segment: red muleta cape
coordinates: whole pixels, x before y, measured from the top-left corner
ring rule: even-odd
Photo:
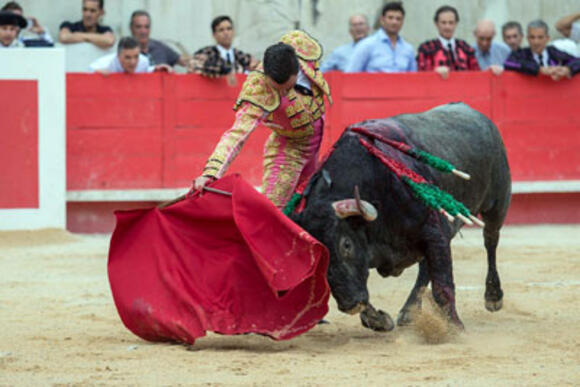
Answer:
[[[178,341],[193,344],[196,338],[204,336],[207,330],[225,334],[259,333],[277,340],[289,339],[312,328],[328,311],[329,287],[326,278],[329,256],[326,248],[284,215],[262,195],[237,175],[231,175],[212,183],[211,187],[234,193],[232,197],[209,192],[189,198],[163,209],[148,209],[116,212],[117,224],[111,240],[108,265],[109,282],[118,312],[125,326],[137,336],[150,341]]]

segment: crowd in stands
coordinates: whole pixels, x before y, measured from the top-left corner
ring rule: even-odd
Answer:
[[[488,70],[497,75],[506,70],[534,75],[543,74],[555,80],[573,76],[580,71],[580,49],[571,42],[580,43],[580,12],[566,16],[557,21],[555,28],[568,39],[550,44],[549,26],[539,19],[529,23],[525,31],[529,47],[523,48],[524,30],[518,21],[509,21],[501,27],[503,42],[495,41],[496,27],[492,20],[479,20],[473,30],[475,41],[473,47],[454,33],[461,18],[456,8],[446,5],[438,8],[433,19],[438,36],[420,44],[416,51],[400,34],[405,18],[405,11],[401,2],[393,1],[384,5],[379,21],[381,27],[372,35],[368,20],[365,15],[352,15],[349,20],[349,31],[353,41],[336,48],[321,64],[321,71],[366,72],[401,72],[434,71],[447,80],[451,71]],[[118,39],[116,52],[93,61],[88,70],[105,74],[118,72],[133,73],[160,71],[172,72],[174,66],[179,65],[191,72],[213,77],[247,72],[257,68],[259,60],[233,47],[234,23],[229,16],[219,16],[212,21],[211,28],[216,44],[199,49],[191,56],[179,53],[164,43],[150,37],[152,20],[148,12],[139,10],[132,13],[129,23],[131,36]],[[37,18],[25,15],[21,5],[11,0],[0,9],[0,48],[54,46],[54,41],[48,30],[41,25]],[[58,41],[64,45],[85,42],[107,50],[115,45],[116,38],[112,29],[99,23],[104,14],[104,0],[80,0],[82,7],[82,19],[76,22],[66,21],[59,26]]]
[[[502,27],[502,36],[504,43],[493,41],[497,31],[494,22],[490,20],[481,20],[477,22],[473,32],[476,44],[472,46],[454,35],[460,19],[459,13],[454,7],[445,5],[438,8],[433,19],[437,32],[437,37],[419,44],[416,55],[413,48],[400,34],[405,19],[405,11],[401,2],[389,2],[383,7],[380,19],[380,28],[371,36],[360,36],[370,31],[366,17],[359,15],[352,16],[349,22],[349,31],[353,39],[351,43],[338,47],[321,66],[322,71],[369,72],[399,72],[434,71],[440,74],[443,79],[448,79],[450,71],[477,70],[488,70],[497,75],[501,74],[504,70],[516,71],[532,75],[543,74],[557,80],[574,75],[580,71],[579,53],[575,45],[566,45],[566,51],[550,44],[549,27],[543,20],[536,20],[529,23],[527,27],[528,48],[521,48],[524,32],[520,23],[515,21],[506,22]],[[563,18],[557,22],[556,27],[562,34],[577,43],[580,43],[580,12]],[[363,25],[355,25],[356,21],[365,21]]]

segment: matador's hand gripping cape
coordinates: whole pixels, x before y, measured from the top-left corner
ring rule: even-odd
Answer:
[[[311,82],[313,96],[303,96],[291,89],[286,98],[281,98],[278,92],[268,83],[261,67],[249,74],[243,85],[239,96],[235,104],[236,117],[232,128],[225,132],[208,161],[203,171],[203,175],[216,178],[221,178],[253,130],[262,122],[269,127],[278,135],[292,139],[301,139],[312,135],[314,131],[313,122],[322,117],[324,110],[324,96],[330,99],[330,88],[319,69],[319,61],[322,56],[322,49],[319,43],[304,31],[292,31],[281,37],[280,41],[289,45],[295,49],[299,64],[301,70]]]

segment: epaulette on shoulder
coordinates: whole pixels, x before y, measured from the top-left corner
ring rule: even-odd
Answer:
[[[285,34],[281,37],[280,42],[290,45],[294,48],[298,57],[306,61],[318,61],[322,56],[323,52],[322,47],[317,40],[304,31],[300,30],[295,30]]]
[[[280,104],[280,97],[278,92],[268,84],[265,74],[260,71],[251,71],[248,75],[234,106],[234,110],[237,110],[243,102],[248,102],[268,112],[272,112],[277,109]]]

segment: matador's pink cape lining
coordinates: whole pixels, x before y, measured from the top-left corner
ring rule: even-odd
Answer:
[[[117,309],[125,326],[137,336],[149,341],[178,341],[192,344],[208,330],[224,334],[260,333],[277,340],[289,339],[312,328],[328,311],[329,287],[326,278],[328,252],[326,248],[285,216],[272,204],[237,175],[231,175],[213,183],[212,187],[233,193],[232,197],[208,192],[201,196],[196,195],[163,209],[151,209],[116,212],[117,224],[111,240],[108,267],[109,280]]]

